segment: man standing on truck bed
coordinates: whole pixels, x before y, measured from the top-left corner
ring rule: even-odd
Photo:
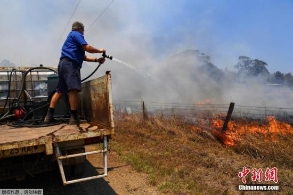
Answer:
[[[99,59],[85,55],[85,51],[91,53],[106,53],[106,50],[103,48],[98,49],[90,45],[85,41],[84,36],[84,24],[76,20],[72,25],[72,31],[68,35],[62,47],[61,53],[61,57],[58,66],[58,72],[59,80],[56,88],[56,92],[51,99],[49,108],[46,116],[44,120],[45,123],[50,123],[54,121],[53,115],[56,106],[61,96],[65,93],[69,93],[70,114],[69,125],[79,125],[79,119],[77,113],[78,98],[78,94],[81,90],[81,83],[80,70],[82,66],[83,61],[92,62],[97,62],[101,64],[105,62],[105,58],[99,58]]]

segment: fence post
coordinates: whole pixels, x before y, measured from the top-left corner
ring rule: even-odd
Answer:
[[[144,101],[142,101],[142,109],[143,121],[147,120],[148,118],[147,112]]]
[[[229,108],[225,121],[222,129],[222,132],[226,132],[227,128],[228,128],[228,124],[231,118],[232,113],[234,108],[235,103],[233,102],[231,102]]]

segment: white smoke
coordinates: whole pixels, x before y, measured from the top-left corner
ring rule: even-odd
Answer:
[[[263,105],[286,106],[290,105],[291,91],[286,91],[289,95],[275,99],[267,97],[261,84],[255,81],[246,87],[232,82],[218,83],[204,74],[195,73],[195,67],[199,66],[197,59],[190,58],[176,59],[175,55],[188,49],[197,49],[211,56],[211,62],[224,71],[235,71],[232,67],[236,64],[239,55],[245,55],[254,58],[252,48],[246,39],[239,36],[231,37],[231,41],[223,42],[216,32],[214,27],[217,26],[216,13],[224,10],[226,3],[217,1],[205,3],[207,1],[158,1],[154,0],[134,2],[129,0],[119,1],[114,1],[108,9],[99,17],[112,0],[103,1],[85,0],[80,2],[73,16],[72,13],[79,1],[51,1],[25,0],[23,1],[0,1],[1,10],[0,15],[1,20],[0,31],[1,38],[0,53],[0,60],[6,59],[17,65],[26,66],[43,64],[45,66],[57,66],[59,60],[61,47],[71,27],[72,22],[76,20],[82,21],[85,25],[85,37],[88,43],[98,48],[102,47],[107,50],[107,54],[130,65],[130,66],[115,61],[107,60],[92,78],[102,75],[108,70],[112,72],[114,101],[133,100],[168,102],[196,103],[210,99],[212,103],[228,103],[233,100],[236,104],[249,105]],[[91,73],[98,64],[84,62],[82,72],[83,78]],[[185,18],[188,7],[195,14]],[[97,57],[101,54],[89,54]],[[229,31],[226,38],[230,36]]]

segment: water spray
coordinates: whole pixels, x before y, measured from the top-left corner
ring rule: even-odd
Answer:
[[[169,86],[165,84],[159,79],[154,77],[149,74],[145,73],[144,71],[140,70],[133,66],[127,63],[122,61],[115,58],[112,57],[114,56],[106,55],[106,53],[103,53],[102,56],[103,58],[107,58],[111,60],[113,60],[127,66],[128,67],[136,71],[142,75],[144,77],[148,77],[153,79],[157,82],[160,83],[168,89],[174,94],[177,96],[178,96],[176,92]],[[100,66],[102,64],[99,64],[97,68],[87,77],[81,80],[82,82],[84,81],[94,74]]]
[[[125,65],[130,68],[133,69],[139,73],[144,77],[148,77],[153,79],[159,83],[163,84],[166,88],[167,88],[173,93],[177,95],[175,91],[170,87],[165,84],[159,79],[154,77],[149,74],[148,74],[143,71],[138,69],[131,65],[127,63],[122,61],[115,58],[112,57],[114,56],[106,55],[106,53],[104,53],[103,52],[102,57],[107,58],[111,60],[113,60],[120,63]]]
[[[112,57],[113,56],[109,56],[111,57],[111,60],[113,60],[122,64],[128,67],[129,68],[130,68],[137,72],[144,77],[147,78],[147,77],[152,79],[158,83],[159,83],[170,91],[175,95],[176,95],[177,98],[179,98],[178,94],[175,92],[173,88],[166,84],[161,80],[147,73],[142,70],[141,70],[130,64],[125,62]]]

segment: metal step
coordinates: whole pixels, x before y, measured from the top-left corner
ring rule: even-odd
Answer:
[[[57,160],[58,166],[60,171],[63,184],[64,185],[66,185],[80,182],[85,181],[101,178],[107,176],[107,149],[108,141],[107,136],[104,136],[103,141],[103,150],[99,150],[87,152],[80,153],[68,155],[61,155],[61,151],[58,145],[58,143],[54,143],[55,151],[55,155]],[[66,180],[66,176],[65,175],[63,166],[62,161],[64,159],[72,158],[80,156],[84,156],[89,155],[95,154],[99,153],[103,153],[104,174],[99,174],[95,176],[86,177],[78,179],[70,180]]]

